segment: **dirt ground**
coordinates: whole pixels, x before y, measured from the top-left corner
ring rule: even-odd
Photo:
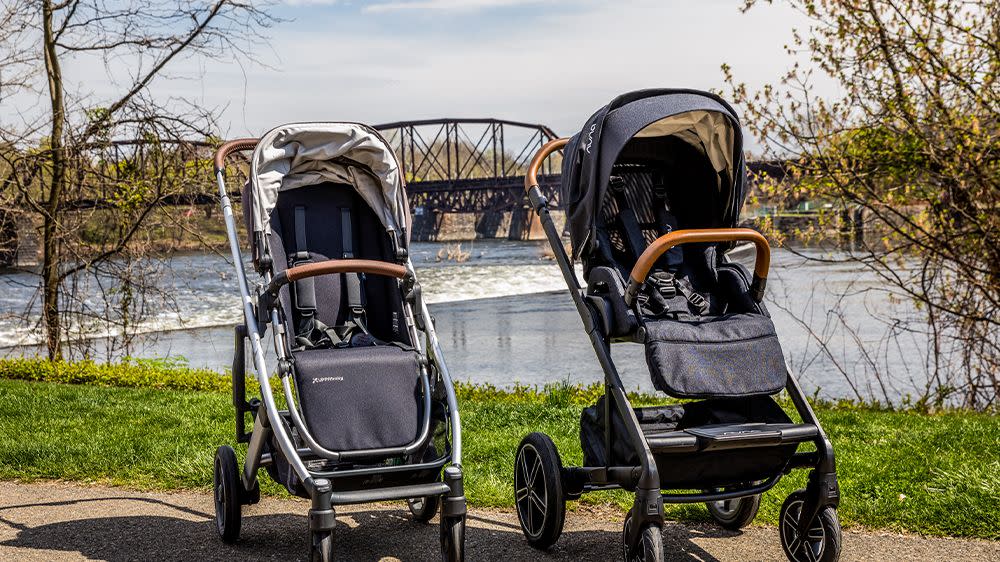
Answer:
[[[120,561],[145,560],[298,560],[307,556],[307,505],[304,501],[263,498],[259,504],[245,509],[241,540],[235,547],[223,544],[215,534],[212,497],[201,493],[147,493],[115,488],[54,483],[30,484],[0,482],[0,560],[97,560]],[[493,560],[603,561],[619,559],[621,513],[611,510],[580,509],[567,514],[565,532],[548,554],[532,550],[524,541],[513,511],[472,509],[467,530],[467,560]],[[337,513],[336,560],[439,560],[437,525],[412,523],[402,503],[344,508]],[[667,560],[727,561],[784,560],[775,528],[755,526],[741,533],[723,531],[711,525],[668,523],[663,532]],[[845,531],[843,560],[1000,560],[1000,542],[924,538],[899,534]]]

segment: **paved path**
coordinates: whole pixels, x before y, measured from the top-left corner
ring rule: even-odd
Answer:
[[[263,498],[260,504],[245,509],[242,538],[238,546],[223,545],[214,532],[212,497],[199,493],[144,493],[115,488],[69,485],[0,483],[0,560],[98,560],[121,561],[146,560],[297,560],[307,554],[306,502]],[[550,553],[539,553],[527,547],[519,531],[515,515],[509,511],[472,509],[467,534],[467,558],[470,562],[503,560],[590,561],[617,560],[621,512],[583,509],[568,513],[564,535]],[[436,525],[420,525],[409,520],[404,505],[344,508],[338,515],[337,560],[437,560],[438,536]],[[775,528],[754,527],[742,533],[730,533],[709,525],[668,524],[663,532],[667,560],[783,560]],[[848,531],[845,535],[843,560],[1000,560],[1000,542],[930,539],[911,536]]]

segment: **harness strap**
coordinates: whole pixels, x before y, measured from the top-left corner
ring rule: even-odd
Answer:
[[[620,176],[612,176],[609,181],[609,185],[619,208],[618,219],[621,224],[628,245],[633,254],[633,256],[636,260],[642,254],[646,247],[645,239],[638,221],[636,214],[629,204],[628,200],[625,193],[625,180]]]
[[[685,299],[694,313],[700,316],[708,314],[710,310],[709,301],[695,290],[689,279],[678,277],[673,272],[661,271],[655,271],[648,277],[643,292],[644,298],[640,299],[640,304],[647,315],[657,317],[670,312],[668,300],[679,295]]]
[[[688,302],[696,311],[700,315],[704,315],[708,314],[710,306],[708,300],[702,295],[695,291],[689,280],[685,278],[675,278],[674,282],[676,289]]]
[[[307,326],[315,315],[316,309],[316,300],[314,279],[306,278],[294,282],[293,291],[294,300],[293,304],[299,316],[300,321],[298,326],[297,333],[308,330],[312,326]],[[308,249],[306,231],[306,206],[295,206],[294,211],[295,251],[290,260],[292,266],[311,261]]]
[[[368,332],[365,322],[366,317],[364,291],[364,274],[354,273],[345,273],[344,278],[347,291],[348,310],[349,314],[348,322],[355,325],[367,334]],[[341,211],[343,258],[350,259],[354,258],[353,235],[353,227],[350,207],[343,207]]]

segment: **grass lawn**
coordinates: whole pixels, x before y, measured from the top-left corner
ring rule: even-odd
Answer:
[[[210,489],[212,457],[218,444],[233,443],[233,419],[229,393],[218,390],[178,390],[0,380],[0,479],[37,480],[57,479],[159,489]],[[821,405],[817,412],[834,442],[843,497],[839,513],[844,525],[941,535],[1000,539],[1000,417],[974,413],[925,414],[881,411],[861,407]],[[513,503],[511,478],[514,450],[524,434],[542,430],[553,437],[566,465],[582,461],[578,435],[579,412],[587,392],[562,396],[524,392],[512,394],[465,386],[461,390],[465,450],[466,490],[472,506],[510,507]],[[796,471],[765,496],[758,522],[775,524],[780,503],[789,492],[805,483],[805,471]],[[702,506],[667,506],[669,519],[708,519]],[[585,502],[630,505],[630,494],[601,493],[584,496]],[[280,487],[262,477],[264,493],[283,494]]]

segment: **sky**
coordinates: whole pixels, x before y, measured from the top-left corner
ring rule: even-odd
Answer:
[[[573,134],[592,112],[621,92],[647,87],[724,88],[720,64],[730,63],[737,78],[753,86],[776,82],[792,62],[783,47],[790,42],[793,27],[807,27],[801,15],[785,7],[763,5],[744,14],[739,11],[740,0],[368,0],[285,0],[272,6],[271,12],[284,20],[264,32],[270,39],[255,46],[252,55],[264,65],[243,59],[181,60],[170,68],[170,77],[152,84],[153,95],[190,98],[201,106],[221,110],[221,137],[256,136],[279,124],[297,121],[345,120],[371,123],[445,117],[493,117],[546,124],[562,135]],[[68,74],[78,82],[77,90],[110,97],[115,90],[102,76],[102,65],[81,63],[70,66]]]

